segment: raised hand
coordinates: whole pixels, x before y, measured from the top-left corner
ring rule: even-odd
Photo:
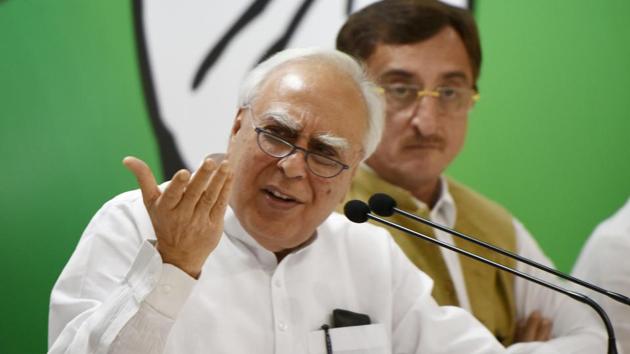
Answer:
[[[134,157],[126,157],[122,163],[135,175],[142,193],[143,199],[157,237],[157,249],[164,262],[178,267],[195,278],[199,277],[203,263],[219,242],[223,229],[223,220],[232,184],[232,173],[226,160],[217,165],[212,159],[206,159],[193,177],[187,170],[180,170],[173,177],[170,183],[163,192],[159,189],[154,176],[145,162]]]

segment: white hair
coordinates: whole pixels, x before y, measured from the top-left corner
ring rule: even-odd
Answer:
[[[294,48],[281,51],[258,65],[247,74],[240,87],[238,101],[239,107],[245,107],[251,105],[255,99],[262,84],[265,80],[274,70],[287,63],[300,60],[313,59],[331,65],[350,76],[360,90],[368,110],[368,128],[363,141],[364,159],[370,156],[376,148],[381,138],[385,119],[384,102],[375,85],[368,77],[363,67],[349,55],[333,49],[313,48]]]

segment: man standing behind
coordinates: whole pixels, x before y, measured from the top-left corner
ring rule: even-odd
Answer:
[[[419,214],[500,247],[545,264],[551,264],[529,233],[508,211],[465,186],[442,174],[462,148],[466,135],[468,113],[478,98],[477,82],[481,65],[481,47],[475,22],[468,11],[434,1],[392,0],[375,3],[353,14],[338,33],[337,48],[364,61],[369,73],[382,89],[387,103],[385,128],[381,143],[357,173],[347,199],[367,199],[374,193],[383,192],[394,196],[400,208]],[[517,342],[532,342],[512,345],[511,352],[528,353],[538,349],[548,353],[579,353],[590,354],[604,351],[605,346],[597,320],[589,309],[562,295],[473,260],[396,231],[392,231],[397,242],[414,264],[435,280],[433,295],[440,304],[460,306],[469,310],[507,346]],[[479,247],[400,217],[394,217],[395,222],[507,265],[535,275],[540,272]]]

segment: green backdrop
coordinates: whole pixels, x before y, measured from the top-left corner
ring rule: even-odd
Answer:
[[[123,1],[34,1],[0,0],[0,151],[4,169],[0,175],[0,264],[8,280],[3,282],[0,303],[0,353],[37,353],[45,351],[49,292],[91,216],[109,198],[136,185],[119,161],[127,154],[142,156],[159,172],[159,161],[141,90],[135,51],[130,3]],[[477,0],[476,9],[484,46],[484,61],[480,86],[483,97],[472,114],[467,146],[448,173],[506,205],[526,224],[561,270],[569,271],[581,246],[594,226],[623,204],[630,192],[629,136],[630,126],[630,30],[626,24],[630,1],[518,0],[503,1]]]

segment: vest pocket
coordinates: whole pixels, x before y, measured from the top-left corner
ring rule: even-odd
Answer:
[[[368,325],[334,328],[329,329],[329,333],[334,354],[391,354],[391,346],[383,324],[372,324]],[[310,354],[326,354],[326,342],[323,330],[309,332],[308,339],[308,348]]]

